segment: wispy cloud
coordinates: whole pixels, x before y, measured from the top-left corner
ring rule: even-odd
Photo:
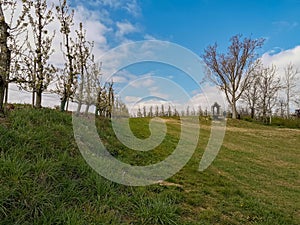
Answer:
[[[147,34],[145,36],[144,34],[144,39],[147,40],[156,40],[156,38],[154,36]]]
[[[131,23],[127,21],[123,22],[118,22],[116,23],[117,29],[116,36],[121,39],[122,39],[127,35],[131,33],[134,33],[139,31],[139,30],[136,26]]]
[[[84,5],[82,4],[88,5],[92,7],[98,7],[96,8],[102,7],[106,7],[110,10],[124,10],[130,15],[134,17],[137,17],[141,15],[141,8],[138,3],[137,0],[84,0],[86,1],[80,0],[74,0],[74,4],[77,5]]]
[[[136,0],[131,0],[133,1],[126,2],[125,6],[124,7],[127,12],[135,17],[139,17],[141,15],[142,11],[139,5]]]
[[[272,22],[272,25],[278,29],[279,30],[291,30],[297,27],[298,27],[299,23],[295,21],[294,22],[284,21],[276,21]]]

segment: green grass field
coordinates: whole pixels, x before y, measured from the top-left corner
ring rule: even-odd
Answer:
[[[71,115],[48,109],[37,110],[22,109],[11,112],[8,119],[0,119],[0,224],[122,224],[245,224],[296,225],[300,224],[300,147],[300,130],[265,126],[245,121],[228,120],[226,135],[219,154],[211,166],[203,172],[198,171],[199,163],[209,137],[210,131],[209,121],[201,121],[200,141],[192,158],[184,168],[164,183],[143,187],[130,187],[114,183],[103,178],[91,169],[81,155],[73,136]],[[166,137],[159,147],[150,152],[138,152],[128,149],[116,140],[114,133],[108,120],[97,120],[98,133],[111,153],[121,161],[135,165],[146,165],[158,162],[171,154],[178,142],[181,122],[177,119],[168,119]],[[137,137],[145,138],[150,135],[148,127],[149,119],[136,118],[130,121],[131,127]]]

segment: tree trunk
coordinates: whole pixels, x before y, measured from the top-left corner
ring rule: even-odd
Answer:
[[[69,99],[68,97],[66,104],[66,111],[68,111],[69,105]]]
[[[64,87],[64,91],[63,95],[61,99],[60,111],[63,112],[65,109],[66,104],[68,96],[67,98],[67,92],[66,87]]]
[[[42,103],[41,105],[42,99],[42,91],[37,91],[36,94],[36,102],[35,107],[38,108],[42,108]]]
[[[36,107],[35,106],[35,90],[33,90],[32,93],[32,108]]]
[[[41,104],[42,100],[42,96],[44,81],[44,74],[43,55],[42,50],[43,46],[42,37],[43,32],[42,27],[43,29],[42,20],[43,16],[41,10],[41,2],[38,2],[37,7],[38,20],[38,24],[37,47],[36,51],[37,55],[37,67],[38,72],[37,75],[37,79],[38,85],[36,93],[36,105],[35,103],[36,108],[41,108],[42,106]]]
[[[5,82],[5,96],[4,103],[7,104],[8,102],[8,94],[9,78],[10,73],[11,57],[11,50],[7,48],[6,59],[7,60],[6,67],[6,78],[7,82]]]
[[[4,14],[2,8],[2,3],[0,3],[0,53],[1,51],[0,58],[0,113],[4,113],[4,109],[3,105],[5,98],[5,92],[7,85],[7,81],[10,68],[9,66],[10,64],[10,51],[7,44],[7,40],[9,36],[8,30],[9,28],[5,20]]]
[[[65,111],[66,101],[67,103],[65,96],[64,96],[61,101],[60,110],[61,112]]]
[[[8,87],[9,83],[7,82],[6,81],[5,90],[5,95],[4,104],[7,104],[8,102]]]
[[[90,105],[88,103],[85,110],[85,114],[87,115],[89,111]]]
[[[232,110],[232,119],[237,119],[237,115],[236,102],[234,102],[231,104]]]
[[[287,101],[286,105],[287,115],[287,119],[291,118],[290,117],[290,94],[288,89],[287,92]]]
[[[3,105],[5,90],[5,81],[3,80],[1,74],[0,76],[0,115],[3,114],[4,114],[4,109]]]
[[[254,107],[251,107],[251,117],[253,120],[255,115],[255,111]]]
[[[78,116],[81,110],[82,104],[80,100],[78,103],[78,105],[76,113]]]

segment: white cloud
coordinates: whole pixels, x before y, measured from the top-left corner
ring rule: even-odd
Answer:
[[[129,80],[125,77],[119,76],[113,76],[112,78],[113,82],[118,83],[127,83],[128,81]]]
[[[268,52],[264,54],[263,54],[261,58],[263,63],[268,66],[272,64],[277,66],[277,68],[281,69],[288,65],[290,63],[294,64],[296,67],[300,68],[300,46],[297,46],[291,49],[285,50],[275,54],[272,54],[272,52]]]
[[[117,22],[116,24],[118,31],[117,29],[116,35],[118,38],[123,39],[124,37],[125,36],[131,33],[134,33],[139,31],[139,29],[131,23],[127,21],[125,22]]]
[[[130,104],[131,103],[135,103],[141,100],[141,98],[140,97],[132,96],[126,96],[124,100],[127,101],[125,102]]]

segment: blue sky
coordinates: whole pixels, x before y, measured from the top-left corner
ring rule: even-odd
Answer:
[[[146,0],[132,1],[136,6],[136,14],[128,13],[119,2],[114,0],[92,1],[84,1],[76,0],[72,5],[76,6],[81,5],[100,14],[103,14],[103,10],[107,10],[112,20],[122,22],[128,22],[137,28],[136,32],[128,33],[127,38],[134,40],[141,40],[149,35],[157,39],[174,42],[190,49],[196,53],[201,53],[206,46],[215,42],[219,43],[221,47],[227,46],[229,38],[234,35],[240,33],[247,36],[251,35],[255,38],[264,36],[267,40],[262,51],[267,51],[278,48],[283,49],[287,49],[292,48],[299,44],[300,30],[299,22],[300,0],[256,0],[252,1],[238,0]],[[117,43],[112,39],[109,41],[113,47]],[[114,24],[107,24],[108,25],[114,28]]]
[[[231,36],[238,34],[259,38],[263,37],[267,40],[259,53],[265,65],[276,64],[282,76],[283,67],[290,61],[300,68],[300,0],[256,0],[250,1],[226,0],[84,0],[69,0],[75,11],[75,29],[81,21],[87,32],[87,39],[95,42],[94,53],[97,57],[122,44],[146,40],[159,40],[171,42],[186,48],[199,57],[208,45],[218,43],[220,50],[226,50]],[[190,101],[194,104],[199,104],[205,100],[207,96],[211,96],[213,102],[218,100],[219,95],[211,86],[202,84],[197,86],[189,77],[180,70],[158,64],[142,64],[129,66],[115,74],[115,84],[116,90],[120,90],[136,79],[144,79],[143,93],[136,88],[131,93],[135,90],[135,95],[122,96],[123,101],[132,100],[140,102],[139,96],[150,95],[156,93],[158,98],[165,97],[168,102],[168,96],[175,95],[176,89],[169,89],[158,79],[152,77],[162,77],[181,85],[191,97]],[[50,58],[52,63],[60,65],[63,61],[60,46],[59,34],[58,33],[54,43],[55,54]],[[10,101],[24,102],[24,96],[14,98]],[[47,99],[44,104],[53,105],[59,103]],[[50,29],[59,29],[58,23],[54,23]],[[106,63],[113,67],[114,58]],[[49,2],[57,3],[58,0],[49,0]],[[126,104],[133,104],[133,101],[127,101]]]
[[[149,1],[142,2],[142,22],[147,32],[155,36],[175,42],[189,48],[197,53],[202,51],[209,44],[217,42],[222,46],[227,46],[229,37],[239,33],[246,35],[251,35],[254,37],[263,37],[268,38],[263,50],[267,51],[278,47],[284,49],[291,48],[299,44],[300,30],[299,23],[300,1],[292,0],[281,1],[275,0],[258,0],[250,1],[236,0],[232,1],[228,0],[197,0],[184,0],[186,1],[175,0]]]

